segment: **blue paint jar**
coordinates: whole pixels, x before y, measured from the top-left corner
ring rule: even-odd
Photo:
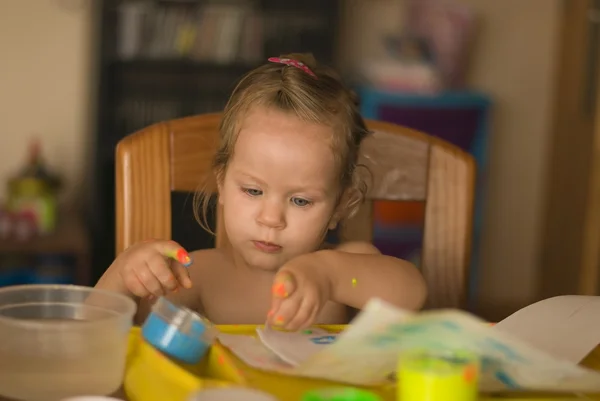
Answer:
[[[153,305],[150,313],[142,327],[142,335],[146,342],[171,357],[187,364],[196,364],[202,359],[217,337],[217,330],[213,324],[202,316],[184,307],[175,305],[162,296]]]

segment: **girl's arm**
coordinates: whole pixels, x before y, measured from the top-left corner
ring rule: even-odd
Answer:
[[[315,263],[325,274],[331,285],[332,301],[347,305],[353,308],[362,309],[371,297],[377,297],[400,308],[412,310],[420,309],[424,304],[427,294],[426,284],[421,274],[415,266],[408,262],[394,257],[382,255],[373,245],[365,242],[348,242],[333,250],[320,250],[311,255],[316,258]]]

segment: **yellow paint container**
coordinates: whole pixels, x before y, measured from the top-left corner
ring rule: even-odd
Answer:
[[[397,373],[398,382],[397,391],[397,399],[401,401],[477,401],[480,367],[480,363],[477,355],[467,352],[450,352],[444,353],[418,350],[404,351],[399,357]]]

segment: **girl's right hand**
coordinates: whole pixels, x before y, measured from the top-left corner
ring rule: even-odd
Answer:
[[[191,288],[192,284],[188,270],[182,263],[176,260],[177,258],[188,265],[191,261],[189,255],[180,245],[173,241],[153,240],[133,245],[120,254],[109,268],[113,277],[118,276],[124,289],[132,295],[143,298],[150,297],[158,297],[171,292],[175,292],[182,288]]]

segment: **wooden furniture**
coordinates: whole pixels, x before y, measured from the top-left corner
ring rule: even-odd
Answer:
[[[541,299],[564,294],[600,295],[600,71],[598,67],[600,60],[600,0],[582,0],[574,2],[561,2],[559,45],[557,56],[556,92],[554,97],[552,129],[549,139],[548,168],[543,221],[541,255],[537,274],[539,282],[537,299]]]
[[[65,210],[58,214],[57,226],[54,231],[48,234],[36,236],[26,241],[21,241],[14,239],[0,239],[0,256],[9,255],[54,255],[58,257],[68,256],[74,259],[73,269],[60,274],[59,280],[67,279],[78,285],[90,285],[90,240],[86,225],[80,215],[71,211]],[[36,267],[35,262],[32,267]],[[25,279],[25,283],[30,282]]]
[[[372,240],[372,201],[377,198],[399,201],[426,201],[424,245],[421,268],[429,286],[428,307],[464,307],[466,298],[472,226],[475,168],[473,157],[455,146],[434,137],[390,123],[368,120],[368,126],[374,133],[363,142],[359,161],[369,169],[374,181],[369,186],[368,199],[355,216],[343,225],[341,235],[346,240]],[[211,175],[211,159],[216,146],[219,114],[207,114],[154,124],[121,140],[117,146],[116,165],[117,253],[134,243],[149,238],[170,239],[172,234],[170,191],[195,191],[204,178]],[[227,236],[219,227],[217,218],[217,246],[223,246]],[[210,188],[214,190],[216,184],[212,181]]]
[[[151,238],[170,239],[172,230],[170,191],[195,192],[210,174],[212,157],[216,149],[218,124],[220,120],[220,114],[205,114],[195,117],[191,117],[155,124],[122,139],[117,146],[116,159],[116,246],[117,254],[136,242]],[[223,233],[217,229],[218,238],[215,245],[221,246],[224,240]],[[217,188],[213,179],[212,189]]]

